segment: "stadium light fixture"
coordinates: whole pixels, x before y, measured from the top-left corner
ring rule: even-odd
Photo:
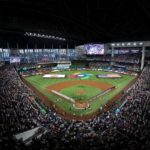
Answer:
[[[128,44],[127,42],[127,46],[130,46],[131,45],[130,41]]]
[[[140,42],[139,45],[143,45],[143,42]]]
[[[117,42],[117,46],[120,46],[119,42],[118,44]]]
[[[132,44],[135,46],[138,44],[135,42]]]
[[[125,43],[122,43],[122,46],[125,46]]]
[[[48,35],[37,33],[25,32],[24,34],[25,36],[29,36],[38,37],[39,38],[40,37],[41,38],[54,39],[62,41],[65,41],[66,39],[61,37],[57,37],[50,35]]]
[[[38,37],[40,37],[40,34],[37,34]]]
[[[113,44],[112,42],[111,46],[115,46],[114,42]]]

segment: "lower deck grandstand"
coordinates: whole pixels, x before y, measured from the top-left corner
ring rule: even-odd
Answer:
[[[61,147],[61,149],[65,149],[66,147],[70,149],[79,149],[82,147],[89,149],[90,147],[95,149],[100,148],[106,149],[111,148],[115,148],[121,145],[122,149],[126,149],[126,147],[130,147],[138,149],[144,149],[150,146],[149,143],[149,121],[150,91],[149,93],[150,85],[150,67],[148,66],[144,68],[138,79],[128,90],[124,95],[121,100],[123,105],[118,105],[119,103],[114,104],[108,111],[103,111],[103,113],[93,119],[88,120],[84,122],[77,121],[73,120],[65,120],[51,108],[48,108],[41,103],[40,101],[36,101],[31,98],[34,94],[21,80],[16,70],[11,66],[5,66],[0,68],[1,100],[1,136],[0,134],[1,142],[0,149],[8,149],[13,146],[15,150],[27,147],[31,149],[41,148],[45,147],[46,148],[51,147],[52,149],[56,149]],[[27,140],[22,140],[16,141],[14,135],[21,132],[36,128],[39,127],[36,133],[35,133]],[[46,109],[46,112],[42,111],[43,105]],[[75,143],[76,147],[73,147]]]

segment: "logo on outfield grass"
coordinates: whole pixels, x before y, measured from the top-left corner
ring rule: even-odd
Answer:
[[[122,76],[118,74],[98,74],[97,76],[96,74],[97,78],[120,78]]]
[[[43,78],[65,78],[65,74],[45,74],[44,73]]]
[[[74,74],[67,76],[70,78],[75,78],[86,79],[90,78],[93,74],[89,74],[85,73],[84,74],[78,73],[74,73]]]

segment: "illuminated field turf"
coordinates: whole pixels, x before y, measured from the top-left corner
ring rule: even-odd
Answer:
[[[102,91],[103,90],[98,89],[98,88],[86,85],[75,85],[68,88],[65,88],[60,91],[61,93],[66,95],[75,99],[75,100],[86,101],[92,97],[96,95]]]
[[[54,94],[47,91],[47,87],[53,85],[63,82],[67,81],[78,81],[82,79],[78,78],[68,78],[68,76],[76,73],[80,71],[60,71],[62,72],[53,73],[56,74],[66,74],[67,76],[66,78],[62,79],[44,79],[42,75],[30,76],[25,78],[25,80],[29,82],[33,86],[40,92],[50,99],[49,100],[66,112],[77,115],[83,115],[90,114],[96,111],[102,106],[103,106],[107,103],[115,96],[125,88],[135,77],[130,75],[120,75],[123,77],[119,78],[109,79],[101,78],[97,78],[96,75],[99,74],[110,74],[112,73],[101,71],[81,71],[79,72],[83,74],[91,74],[93,75],[88,78],[83,80],[91,81],[102,82],[116,87],[114,90],[101,97],[100,97],[94,101],[90,104],[90,109],[80,110],[75,109],[70,102],[63,99],[59,101],[57,101],[58,97],[58,96]],[[91,97],[97,94],[103,90],[87,85],[85,85],[79,84],[81,85],[76,85],[60,90],[59,92],[75,99],[76,100],[85,101],[89,99]]]

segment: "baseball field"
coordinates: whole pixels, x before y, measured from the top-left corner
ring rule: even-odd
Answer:
[[[55,106],[61,110],[72,115],[77,116],[83,116],[91,114],[102,108],[109,102],[126,87],[130,84],[129,83],[135,79],[135,76],[119,74],[121,77],[117,78],[98,78],[97,75],[107,75],[112,74],[112,73],[103,71],[88,71],[84,70],[80,71],[75,70],[71,71],[67,71],[51,72],[51,74],[65,74],[65,78],[43,78],[43,75],[37,75],[25,77],[24,79],[27,82],[48,99],[46,100],[49,101],[53,104],[54,108]],[[66,96],[67,98],[73,100],[71,101],[66,99],[62,96],[58,95],[51,91],[55,91],[61,94]],[[84,108],[84,103],[86,106],[87,102],[89,106]],[[75,78],[75,75],[80,75],[79,78]],[[118,74],[119,73],[113,73],[114,74]],[[76,104],[80,104],[78,105],[76,107]],[[84,109],[82,109],[83,106]],[[81,105],[81,109],[80,108]]]

